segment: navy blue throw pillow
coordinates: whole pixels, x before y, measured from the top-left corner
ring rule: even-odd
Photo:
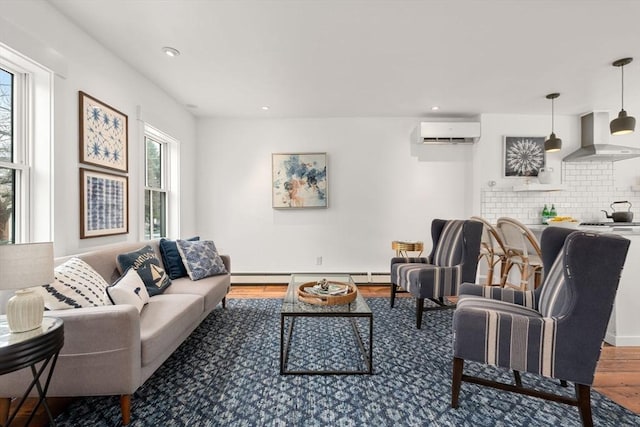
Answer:
[[[150,297],[162,293],[171,284],[171,280],[164,270],[160,267],[160,261],[156,256],[152,247],[148,245],[138,250],[128,253],[121,254],[117,256],[117,262],[121,270],[124,271],[131,267],[135,269],[144,283]]]
[[[187,276],[188,274],[177,247],[176,241],[161,238],[159,243],[162,260],[166,271],[171,280]],[[199,241],[199,236],[196,236],[186,240],[190,241]]]

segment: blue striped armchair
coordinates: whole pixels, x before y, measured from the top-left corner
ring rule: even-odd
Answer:
[[[463,282],[475,281],[477,265],[483,226],[480,222],[468,220],[451,220],[433,219],[431,229],[433,243],[432,250],[428,257],[413,258],[395,257],[391,259],[391,286],[390,305],[393,309],[396,294],[399,289],[409,292],[416,298],[416,325],[419,330],[421,327],[425,298],[437,304],[429,309],[452,308],[456,306],[445,302],[445,297],[458,295],[458,287]]]
[[[452,407],[457,408],[462,381],[469,382],[577,406],[584,426],[592,425],[590,398],[590,389],[630,241],[617,235],[589,233],[550,227],[542,235],[542,254],[546,272],[543,284],[538,290],[522,292],[497,288],[492,289],[472,284],[461,285],[461,295],[453,320],[453,353]],[[524,387],[519,379],[519,372],[527,372],[574,383],[576,399]],[[512,370],[517,374],[515,385],[467,375],[463,373],[465,359]]]

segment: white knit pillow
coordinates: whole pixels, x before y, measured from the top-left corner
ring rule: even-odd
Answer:
[[[150,297],[143,282],[136,269],[131,267],[112,285],[106,288],[107,296],[113,304],[127,304],[134,305],[140,314],[145,304],[148,303]]]
[[[91,266],[79,258],[74,257],[55,268],[55,279],[53,283],[33,288],[43,295],[46,309],[56,310],[97,306],[101,306],[105,305],[104,294],[108,284]]]

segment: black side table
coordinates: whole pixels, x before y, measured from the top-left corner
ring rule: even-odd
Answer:
[[[21,333],[10,333],[5,315],[0,317],[0,376],[27,367],[31,369],[33,379],[24,394],[16,408],[9,416],[4,427],[9,427],[34,387],[38,390],[39,400],[27,421],[26,425],[30,424],[38,408],[43,404],[48,416],[51,426],[55,426],[52,414],[46,400],[46,395],[59,353],[64,343],[64,328],[62,319],[48,317],[44,318],[41,327],[34,330]],[[48,366],[48,373],[43,387],[40,380]],[[41,367],[35,366],[42,361]]]

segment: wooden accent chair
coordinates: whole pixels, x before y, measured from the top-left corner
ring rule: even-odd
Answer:
[[[461,295],[453,319],[453,354],[452,407],[458,407],[461,385],[463,381],[577,406],[584,426],[592,426],[590,391],[596,367],[630,241],[618,235],[588,233],[551,227],[543,233],[542,241],[545,266],[548,272],[543,285],[535,291],[519,291],[511,289],[489,288],[471,284],[463,284],[460,291]],[[521,371],[575,383],[575,398],[523,387],[519,375]],[[511,369],[516,375],[515,385],[463,374],[465,360]]]
[[[488,221],[484,218],[477,216],[473,216],[469,219],[471,220],[483,223],[483,228],[478,261],[486,260],[487,268],[487,275],[485,284],[489,285],[493,284],[493,279],[495,267],[499,264],[501,268],[500,280],[502,281],[503,271],[507,263],[507,257],[502,238],[497,229]]]
[[[510,270],[514,267],[518,268],[520,275],[520,284],[516,287],[521,290],[527,289],[530,277],[534,276],[534,288],[536,288],[541,284],[542,271],[543,267],[541,250],[537,239],[530,229],[519,221],[512,218],[504,217],[498,219],[496,227],[502,237],[503,244],[506,251],[506,263],[502,272],[501,287],[508,285],[507,281]]]
[[[482,224],[478,222],[469,220],[448,220],[436,219],[432,221],[431,230],[433,243],[432,250],[428,257],[411,258],[403,257],[394,257],[391,261],[391,293],[390,305],[393,309],[397,288],[410,292],[416,299],[416,326],[420,330],[424,308],[424,300],[429,299],[438,305],[429,310],[455,307],[455,304],[447,304],[444,297],[457,295],[458,287],[462,282],[475,281],[482,228]]]

